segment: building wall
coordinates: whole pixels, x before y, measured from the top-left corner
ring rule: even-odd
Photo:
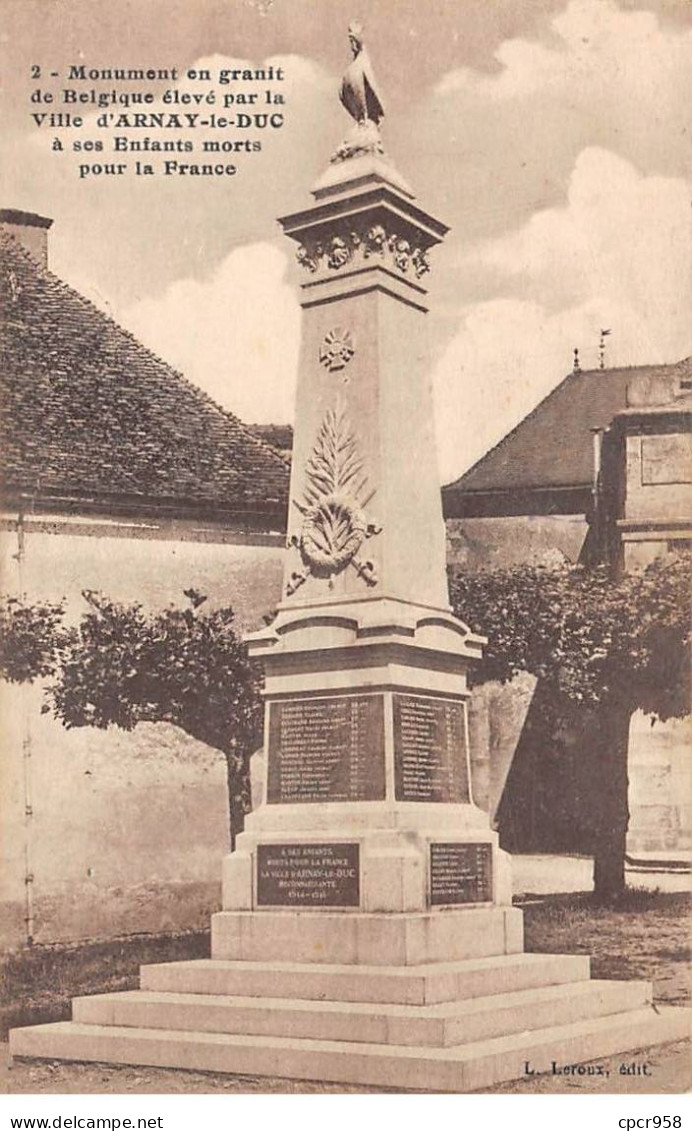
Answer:
[[[248,536],[231,531],[195,528],[191,523],[168,524],[112,523],[46,518],[24,520],[20,531],[11,517],[0,534],[0,571],[3,592],[26,592],[32,599],[59,600],[66,597],[67,618],[75,620],[88,609],[81,592],[93,589],[121,602],[139,602],[146,608],[164,607],[171,602],[185,604],[184,589],[192,587],[208,595],[210,605],[232,605],[237,611],[239,623],[245,630],[260,626],[263,614],[273,608],[280,592],[283,537],[277,536]]]
[[[626,491],[622,529],[624,569],[630,570],[643,568],[668,549],[668,544],[692,539],[692,435],[685,431],[686,421],[681,417],[678,430],[671,429],[657,434],[650,429],[646,434],[629,433],[625,439],[625,459]]]
[[[692,848],[692,761],[689,756],[692,745],[692,719],[670,720],[665,723],[652,723],[652,719],[638,711],[633,718],[630,733],[629,764],[630,780],[629,801],[631,814],[628,836],[628,850],[635,855],[641,852],[670,855],[687,852]]]
[[[578,562],[588,531],[588,525],[583,515],[551,515],[547,516],[518,516],[452,519],[446,519],[448,561],[452,564],[465,566],[473,570],[503,568],[528,562],[546,564],[552,561]]]
[[[624,565],[627,570],[641,569],[674,545],[689,540],[692,535],[692,437],[686,429],[686,419],[681,413],[677,426],[670,422],[666,431],[654,429],[656,417],[652,414],[645,434],[627,433],[625,438],[626,486],[624,513]],[[650,719],[639,712],[633,720],[630,736],[630,822],[628,845],[630,852],[674,853],[692,848],[692,769],[689,754],[692,743],[692,719],[652,724]]]
[[[0,834],[4,864],[0,886],[0,944],[19,947],[30,933],[39,943],[140,933],[203,927],[220,902],[220,862],[228,847],[228,806],[224,757],[173,727],[162,724],[141,724],[131,733],[90,728],[69,730],[41,711],[42,687],[0,684],[0,716],[3,720],[0,792]],[[214,532],[215,541],[193,541],[190,527],[169,531],[152,529],[148,538],[140,530],[105,536],[103,526],[74,529],[61,520],[52,534],[27,522],[23,533],[7,528],[0,537],[3,592],[25,592],[30,600],[67,598],[67,616],[74,621],[87,609],[80,590],[93,588],[119,601],[137,601],[150,608],[184,602],[183,590],[192,587],[208,594],[211,603],[236,607],[241,629],[256,628],[279,599],[282,557],[278,538],[260,545],[239,544],[237,535]]]
[[[0,880],[0,940],[5,947],[21,945],[30,934],[35,942],[111,937],[133,933],[177,930],[207,926],[209,912],[218,906],[221,857],[228,848],[228,807],[224,757],[163,723],[139,725],[133,733],[82,728],[69,731],[41,712],[41,686],[15,688],[0,684],[0,706],[3,722],[2,797],[2,876]]]
[[[626,519],[653,520],[664,520],[674,525],[674,520],[692,517],[692,434],[681,432],[642,435],[630,434],[626,438],[627,489],[625,515]]]

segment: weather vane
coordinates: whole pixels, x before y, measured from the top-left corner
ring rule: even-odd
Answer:
[[[612,330],[608,328],[604,329],[602,328],[600,332],[599,351],[599,366],[601,370],[605,369],[606,337],[611,336]]]

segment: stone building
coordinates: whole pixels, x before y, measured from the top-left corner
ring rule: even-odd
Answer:
[[[591,526],[598,493],[610,494],[616,490],[610,463],[607,482],[601,473],[601,439],[622,412],[635,410],[628,402],[628,388],[636,398],[638,388],[679,388],[684,394],[692,363],[689,358],[674,365],[573,371],[492,449],[458,479],[442,489],[450,560],[474,568],[490,568],[528,561],[541,561],[557,552],[570,562],[603,555]],[[669,489],[655,506],[669,508],[674,503]],[[635,487],[633,479],[629,485],[631,506]]]
[[[1,471],[3,487],[0,527],[3,593],[25,594],[29,601],[65,599],[68,618],[76,619],[87,609],[81,591],[92,590],[151,608],[184,602],[183,590],[192,586],[217,603],[234,605],[242,627],[256,627],[279,594],[288,481],[287,460],[47,269],[50,219],[6,209],[0,212],[0,280],[3,321]],[[218,898],[219,863],[229,841],[224,758],[169,726],[141,725],[131,734],[89,728],[69,731],[40,711],[43,693],[38,685],[0,685],[3,743],[1,805],[3,871],[0,907],[4,945],[166,930],[205,924]]]
[[[500,567],[521,563],[610,561],[616,570],[641,568],[658,555],[690,544],[692,525],[692,357],[674,364],[572,372],[536,408],[465,474],[442,490],[450,560],[473,569]],[[568,727],[558,741],[539,739],[531,725],[532,682],[527,677],[511,688],[480,688],[475,700],[476,749],[487,751],[487,762],[478,766],[479,793],[493,813],[513,850],[588,852],[589,787],[581,751],[589,735],[579,726]],[[655,724],[639,713],[633,719],[630,740],[630,852],[676,856],[692,847],[692,783],[689,753],[692,731],[689,720]]]
[[[613,560],[617,568],[628,570],[640,568],[666,550],[692,545],[692,357],[675,366],[638,372],[627,386],[625,407],[616,413],[603,435],[601,465],[598,483],[599,512],[596,517],[604,554]]]

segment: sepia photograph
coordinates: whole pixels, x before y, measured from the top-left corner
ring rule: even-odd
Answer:
[[[13,1115],[72,1112],[57,1101],[88,1095],[90,1116],[111,1110],[99,1096],[386,1095],[666,1097],[666,1105],[611,1109],[681,1120],[675,1101],[691,1091],[692,747],[692,3],[678,0],[0,0],[2,130],[0,188],[0,969],[0,1088]],[[172,1103],[123,1126],[175,1127]],[[12,1118],[8,1127],[116,1127],[120,1121],[58,1123]]]

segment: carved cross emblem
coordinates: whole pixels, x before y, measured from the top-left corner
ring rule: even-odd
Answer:
[[[344,369],[355,353],[355,346],[353,337],[350,331],[341,327],[335,327],[326,334],[319,351],[319,359],[322,365],[331,372]]]

